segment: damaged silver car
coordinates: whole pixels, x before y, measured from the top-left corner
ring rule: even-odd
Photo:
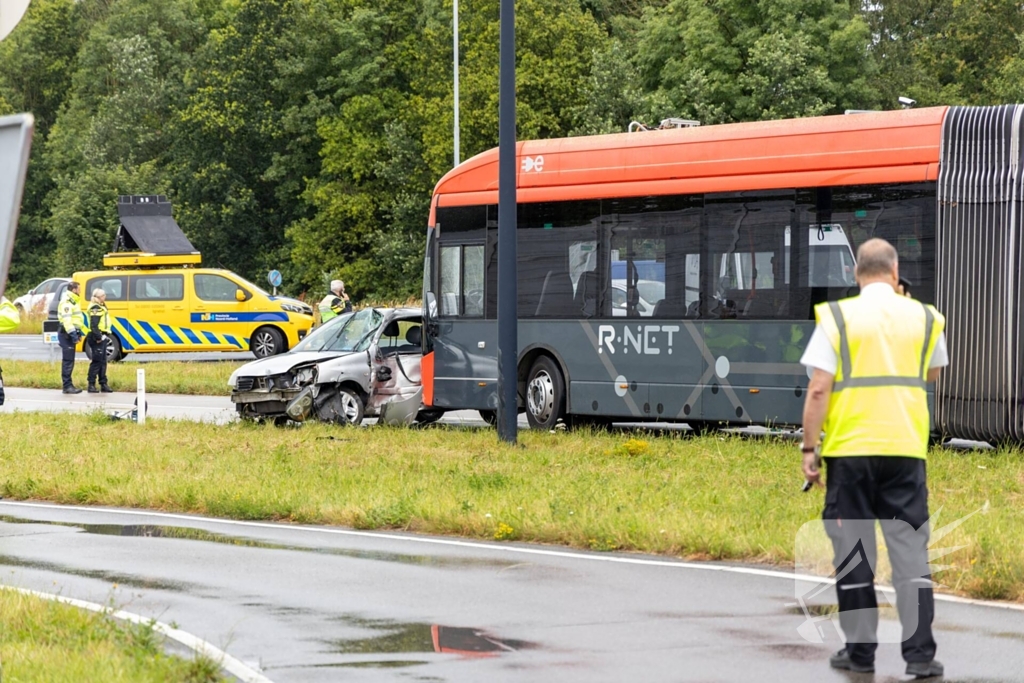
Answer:
[[[438,420],[444,411],[423,407],[420,368],[422,353],[422,312],[417,308],[367,308],[351,314],[344,314],[319,327],[287,353],[250,362],[235,371],[230,378],[231,398],[241,418],[301,422],[312,419],[342,424],[358,425],[367,417],[378,417],[380,422],[395,424],[427,423]]]

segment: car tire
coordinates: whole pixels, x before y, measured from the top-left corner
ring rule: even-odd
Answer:
[[[479,410],[480,417],[490,426],[493,427],[497,425],[497,410]]]
[[[111,335],[111,338],[106,349],[107,363],[120,361],[125,355],[120,342],[116,335]],[[88,359],[92,361],[92,346],[87,342],[83,344],[83,351]]]
[[[261,327],[254,332],[250,340],[250,350],[257,359],[265,358],[282,353],[286,350],[286,344],[284,335],[278,329],[271,327]]]
[[[559,420],[565,417],[565,385],[561,372],[554,360],[548,356],[539,356],[531,368],[526,382],[526,412],[530,428],[549,430],[554,429]]]
[[[317,407],[317,415],[321,420],[341,425],[353,425],[357,426],[361,424],[364,416],[365,406],[363,399],[354,389],[342,386]]]

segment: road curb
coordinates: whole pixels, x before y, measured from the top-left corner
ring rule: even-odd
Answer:
[[[220,668],[243,683],[274,683],[259,672],[211,644],[187,632],[155,620],[148,619],[143,616],[99,604],[60,595],[0,584],[0,590],[6,590],[60,603],[94,612],[108,614],[114,618],[140,625],[149,626],[155,631],[197,653],[208,657],[219,663]]]

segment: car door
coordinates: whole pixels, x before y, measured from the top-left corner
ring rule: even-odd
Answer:
[[[193,331],[207,342],[210,348],[245,350],[249,348],[248,339],[248,331],[252,326],[246,314],[250,311],[253,293],[239,283],[219,273],[196,272],[191,274],[194,295],[190,319],[190,325]]]
[[[182,346],[175,340],[179,338],[175,329],[187,320],[188,301],[185,291],[183,274],[156,271],[129,276],[128,332],[136,349],[169,351],[177,350]]]

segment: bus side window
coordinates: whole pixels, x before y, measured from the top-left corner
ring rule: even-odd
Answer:
[[[484,245],[454,245],[440,247],[440,316],[484,317]]]
[[[442,246],[440,250],[440,316],[458,316],[460,312],[461,284],[461,246]]]

